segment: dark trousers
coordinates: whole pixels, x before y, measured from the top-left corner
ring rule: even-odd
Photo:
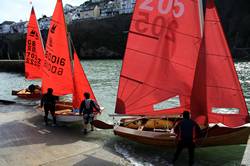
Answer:
[[[192,141],[178,141],[177,148],[175,154],[174,153],[173,163],[175,163],[175,162],[178,158],[180,154],[184,148],[188,148],[189,158],[189,166],[192,166],[194,163],[194,159],[195,143]]]
[[[47,126],[48,122],[48,113],[50,112],[53,118],[53,123],[56,124],[55,108],[55,106],[51,105],[50,105],[44,105],[44,109],[45,113],[44,120]]]

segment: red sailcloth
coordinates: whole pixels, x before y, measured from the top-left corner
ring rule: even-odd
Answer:
[[[248,112],[242,91],[229,48],[226,40],[224,34],[216,8],[213,0],[208,0],[206,8],[206,13],[205,18],[204,37],[201,48],[198,61],[191,100],[191,109],[192,117],[200,123],[222,123],[230,127],[234,127],[242,125],[248,122]],[[223,113],[219,111],[224,110]]]
[[[42,91],[42,93],[46,93],[48,88],[53,88],[54,94],[60,96],[73,93],[73,81],[72,76],[71,63],[69,47],[67,35],[67,31],[64,14],[62,0],[57,0],[57,2],[51,21],[46,46],[46,50],[44,63],[43,68]]]
[[[74,72],[73,76],[74,84],[73,103],[73,108],[77,108],[79,109],[81,102],[84,98],[83,94],[86,92],[89,92],[90,94],[90,98],[96,101],[96,99],[91,87],[87,78],[85,74],[82,66],[80,62],[76,52],[74,50]]]
[[[180,113],[188,102],[181,99],[189,99],[191,95],[195,70],[200,46],[201,38],[199,15],[199,4],[197,0],[167,1],[154,0],[156,1],[137,0],[130,28],[126,50],[121,73],[118,92],[115,113],[124,114],[160,115],[174,113]],[[176,96],[179,96],[181,105],[175,109],[171,109],[154,110],[153,106]]]
[[[42,78],[42,72],[41,67],[43,63],[44,57],[44,47],[43,42],[41,36],[40,30],[38,25],[35,13],[33,6],[32,8],[30,18],[27,29],[26,44],[25,64],[25,75],[26,79],[32,80],[34,79],[38,79]]]

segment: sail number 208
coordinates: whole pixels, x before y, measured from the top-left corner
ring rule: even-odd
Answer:
[[[182,1],[180,0],[158,0],[158,3],[157,7],[152,6],[153,1],[156,1],[154,0],[142,0],[144,1],[140,4],[139,8],[143,10],[152,11],[156,8],[160,14],[168,14],[174,7],[173,13],[174,17],[179,18],[177,17],[181,17],[184,13],[185,7]],[[165,3],[168,2],[167,4]]]

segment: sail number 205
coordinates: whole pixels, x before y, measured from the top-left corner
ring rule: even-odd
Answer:
[[[144,1],[140,4],[139,8],[143,10],[152,11],[156,9],[161,14],[167,14],[171,11],[173,11],[173,16],[177,18],[182,16],[184,13],[185,7],[182,1],[180,0],[158,0],[158,4],[155,8],[152,4],[155,0],[142,0]]]

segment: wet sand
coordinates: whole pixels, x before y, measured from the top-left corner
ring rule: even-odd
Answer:
[[[108,147],[100,140],[102,132],[95,131],[85,136],[80,132],[81,128],[78,126],[69,126],[61,125],[57,127],[47,127],[43,125],[42,117],[37,114],[32,107],[30,107],[14,104],[16,105],[0,105],[0,166],[4,166],[9,165],[13,166],[18,165],[18,166],[41,165],[45,166],[54,165],[97,165],[107,166],[114,165],[131,165],[128,161],[123,158],[112,149]],[[104,133],[103,138],[106,137]]]

